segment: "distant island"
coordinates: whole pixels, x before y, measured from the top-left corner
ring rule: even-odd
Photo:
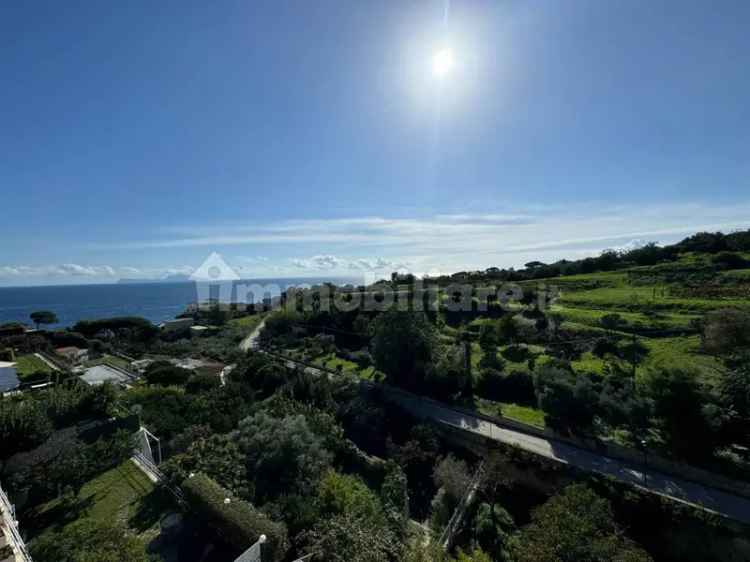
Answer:
[[[179,283],[188,282],[191,280],[189,275],[181,274],[173,274],[159,279],[137,278],[121,278],[115,283],[120,284],[144,284],[167,283]]]

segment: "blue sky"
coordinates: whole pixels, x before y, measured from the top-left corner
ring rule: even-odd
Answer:
[[[572,258],[647,240],[670,242],[696,230],[750,227],[750,33],[750,2],[565,0],[442,1],[184,2],[4,2],[0,9],[0,180],[3,205],[0,226],[0,284],[86,283],[190,271],[216,250],[244,276],[274,277],[366,272],[378,275],[399,267],[420,273],[518,265],[532,259]],[[449,48],[456,62],[446,77],[436,77],[431,66],[436,51]]]

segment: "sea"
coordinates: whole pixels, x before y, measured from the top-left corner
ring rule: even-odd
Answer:
[[[137,283],[129,282],[117,284],[16,287],[0,287],[0,323],[17,322],[33,325],[29,315],[34,311],[47,310],[54,312],[59,320],[58,324],[46,326],[47,329],[70,327],[79,321],[124,316],[138,316],[157,323],[174,318],[185,310],[188,305],[199,301],[196,284],[192,282],[157,282]],[[362,282],[362,278],[319,277],[314,278],[250,279],[236,282],[244,284],[263,287],[264,291],[256,301],[266,296],[274,297],[287,288],[330,282],[342,285],[350,283],[357,284]]]

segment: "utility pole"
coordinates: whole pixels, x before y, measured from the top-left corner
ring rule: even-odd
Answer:
[[[631,354],[632,376],[634,384],[636,379],[636,359],[637,351],[636,347],[637,341],[637,334],[633,331],[632,338]]]

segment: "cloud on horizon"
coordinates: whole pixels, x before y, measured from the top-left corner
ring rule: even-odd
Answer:
[[[303,272],[340,276],[363,273],[382,274],[397,270],[430,275],[491,267],[517,267],[530,260],[551,261],[596,255],[605,249],[628,249],[652,241],[663,244],[673,242],[698,231],[728,231],[749,227],[750,202],[724,206],[692,203],[677,205],[636,205],[613,207],[577,205],[573,214],[563,208],[537,207],[531,212],[438,214],[428,217],[357,217],[286,220],[262,224],[159,228],[154,239],[85,247],[102,252],[133,252],[135,261],[147,252],[152,264],[157,256],[165,256],[165,263],[173,263],[174,253],[191,251],[180,261],[195,262],[193,266],[141,268],[137,263],[119,267],[73,263],[44,266],[0,266],[0,279],[45,278],[96,279],[113,280],[119,277],[159,278],[174,273],[189,273],[200,264],[204,252],[218,251],[228,257],[230,264],[246,278],[296,276]],[[232,253],[232,248],[247,247]]]

